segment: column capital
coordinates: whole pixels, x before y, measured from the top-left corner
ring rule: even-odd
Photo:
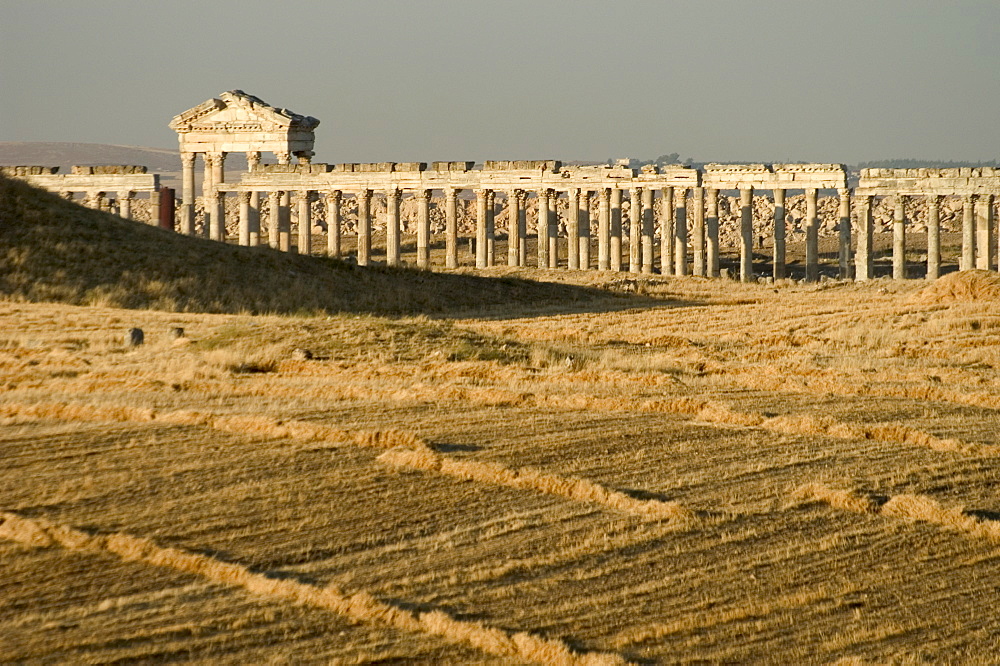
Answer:
[[[124,190],[126,191],[121,191],[117,192],[117,197],[121,199],[133,199],[135,195],[135,191]]]
[[[261,151],[246,151],[246,158],[248,166],[251,170],[259,164],[261,159]]]
[[[431,191],[427,189],[420,189],[413,191],[413,197],[419,201],[428,201],[431,196]]]
[[[279,164],[290,164],[291,158],[291,154],[287,152],[276,152],[275,154]]]
[[[445,188],[444,193],[445,197],[449,199],[455,199],[459,194],[462,190],[457,188]]]
[[[334,202],[340,202],[342,198],[342,190],[333,190],[326,192],[327,201]]]
[[[182,152],[181,155],[182,166],[186,168],[192,168],[196,162],[197,153],[191,152]]]
[[[281,197],[283,192],[279,190],[272,190],[267,192],[268,199],[277,199]]]
[[[846,188],[838,188],[837,193],[838,191],[838,196],[842,198],[849,197],[850,195],[850,190]]]
[[[249,204],[251,197],[251,191],[238,191],[237,195],[241,203]]]

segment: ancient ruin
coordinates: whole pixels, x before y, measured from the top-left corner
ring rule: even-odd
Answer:
[[[316,119],[271,106],[256,97],[234,89],[175,116],[169,126],[177,132],[183,172],[177,231],[227,241],[226,197],[239,200],[234,242],[247,246],[267,245],[283,251],[311,253],[314,226],[326,232],[326,254],[341,258],[345,221],[342,212],[348,197],[354,198],[357,265],[371,265],[375,197],[385,200],[386,264],[401,266],[402,204],[412,198],[415,219],[417,267],[431,268],[431,201],[435,192],[444,202],[445,269],[459,266],[459,210],[463,195],[475,198],[475,264],[479,269],[497,265],[496,240],[507,240],[506,265],[720,277],[720,197],[723,192],[738,192],[739,280],[786,278],[786,197],[804,194],[805,280],[816,281],[821,278],[819,192],[836,191],[837,276],[841,279],[867,280],[874,277],[874,207],[881,198],[892,202],[892,277],[907,279],[907,200],[926,199],[926,276],[933,280],[941,274],[941,205],[948,196],[962,201],[962,244],[960,268],[997,268],[994,198],[1000,193],[1000,169],[864,169],[856,187],[849,188],[847,168],[839,164],[709,164],[700,169],[679,166],[630,168],[624,165],[570,166],[557,161],[485,161],[480,169],[472,162],[312,164]],[[49,167],[10,167],[3,171],[55,192],[85,192],[89,206],[102,207],[106,192],[117,192],[117,214],[130,218],[130,198],[138,191],[151,192],[152,207],[158,206],[159,182],[142,167],[75,167],[72,174],[60,175]],[[769,268],[754,267],[754,247],[761,248],[760,224],[765,224],[773,251]],[[765,222],[755,215],[755,192],[769,192],[774,214]],[[249,170],[227,176],[226,155],[245,152]],[[197,214],[195,170],[198,154],[203,155],[202,216]],[[528,257],[529,209],[534,211],[535,259]],[[262,163],[263,153],[273,154],[277,164]],[[506,229],[498,229],[497,218],[506,216]]]

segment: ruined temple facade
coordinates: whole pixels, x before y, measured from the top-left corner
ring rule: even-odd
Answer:
[[[200,154],[204,162],[203,193],[209,194],[225,181],[225,160],[229,153],[244,152],[251,170],[260,162],[262,153],[272,153],[280,164],[289,164],[293,156],[301,163],[309,163],[313,155],[314,131],[319,123],[317,119],[270,106],[258,98],[236,89],[211,99],[174,117],[168,126],[178,134],[182,167],[181,232],[194,234],[195,198],[195,161]],[[213,240],[221,240],[224,232],[223,210],[211,210],[207,227]]]

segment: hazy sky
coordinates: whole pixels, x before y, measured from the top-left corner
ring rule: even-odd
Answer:
[[[0,141],[66,141],[176,147],[176,135],[166,127],[173,116],[228,89],[242,89],[274,105],[321,119],[316,136],[317,162],[518,159],[603,160],[610,157],[652,158],[673,151],[698,160],[857,162],[891,157],[974,161],[1000,159],[1000,4],[997,0],[671,1],[521,1],[429,0],[425,2],[225,0],[57,0],[0,0]]]

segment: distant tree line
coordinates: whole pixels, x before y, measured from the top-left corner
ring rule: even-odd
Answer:
[[[943,161],[908,159],[890,159],[886,160],[877,160],[857,163],[852,169],[877,168],[947,168],[970,167],[1000,167],[1000,163],[996,160],[976,162],[958,161]]]

